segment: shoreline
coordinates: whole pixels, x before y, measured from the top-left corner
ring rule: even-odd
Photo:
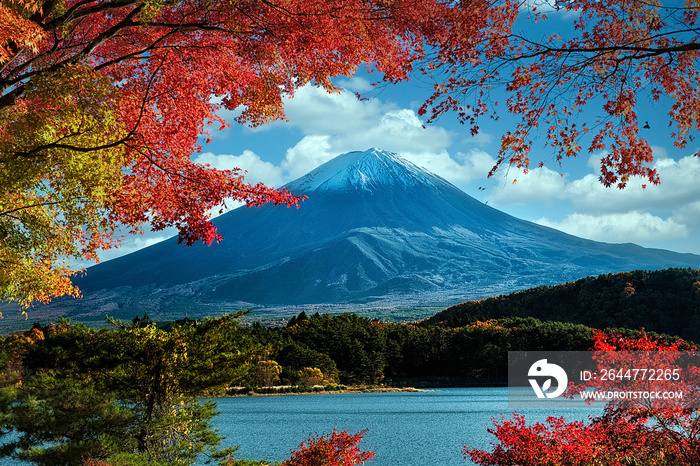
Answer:
[[[420,389],[412,387],[384,387],[348,386],[347,388],[332,390],[324,390],[290,391],[281,391],[259,392],[251,390],[245,393],[229,393],[212,395],[213,398],[247,397],[264,396],[277,396],[300,395],[313,395],[336,394],[369,393],[397,393],[402,392],[406,393],[421,392],[430,392],[436,389]],[[235,387],[234,390],[238,389],[242,391],[245,390],[245,387]],[[279,390],[283,390],[288,387],[279,387]]]

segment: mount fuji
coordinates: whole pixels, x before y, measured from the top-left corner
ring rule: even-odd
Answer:
[[[443,179],[393,153],[373,149],[342,154],[285,186],[292,192],[308,196],[299,209],[270,206],[236,209],[214,220],[224,239],[219,245],[183,247],[173,238],[136,252],[89,268],[85,277],[76,280],[85,297],[81,300],[58,300],[63,313],[77,317],[108,314],[130,316],[143,312],[155,313],[181,310],[214,312],[244,306],[287,306],[311,304],[344,304],[390,303],[410,299],[416,303],[442,305],[545,285],[558,284],[591,275],[631,270],[673,267],[700,267],[700,256],[644,248],[631,244],[609,244],[586,240],[513,217],[481,203]]]

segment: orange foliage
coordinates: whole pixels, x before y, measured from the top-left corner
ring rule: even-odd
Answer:
[[[490,328],[496,330],[501,330],[505,328],[497,324],[498,321],[495,319],[490,319],[486,321],[481,321],[477,320],[477,321],[470,325],[470,327],[479,329],[483,329]]]

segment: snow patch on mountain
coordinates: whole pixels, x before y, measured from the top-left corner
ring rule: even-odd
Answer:
[[[372,193],[380,187],[399,186],[410,188],[420,185],[432,186],[445,181],[430,172],[408,161],[397,154],[372,148],[362,152],[356,151],[343,154],[323,164],[304,176],[284,186],[292,192],[305,194],[322,191],[329,192],[335,191],[340,192],[358,190]]]

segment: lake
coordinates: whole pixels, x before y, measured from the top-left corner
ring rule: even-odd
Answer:
[[[369,429],[360,445],[361,449],[373,451],[377,456],[367,465],[382,466],[470,465],[470,461],[463,459],[462,448],[465,444],[486,450],[495,438],[486,430],[493,425],[493,418],[511,417],[507,402],[507,387],[452,388],[421,392],[332,394],[247,397],[216,399],[221,414],[215,419],[214,425],[227,439],[227,444],[240,444],[235,458],[276,460],[281,461],[289,457],[290,450],[295,449],[311,434],[331,433],[334,428],[354,433],[364,429]],[[542,421],[551,415],[564,416],[569,420],[587,420],[589,415],[597,415],[603,411],[601,405],[567,410],[525,409],[517,411],[525,415],[528,422]]]

